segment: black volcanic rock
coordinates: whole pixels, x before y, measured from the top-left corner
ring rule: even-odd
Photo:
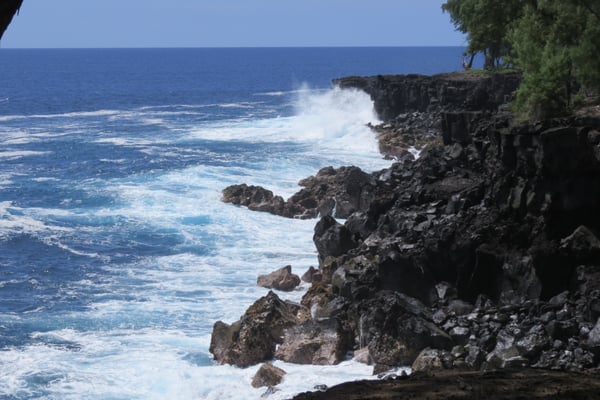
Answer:
[[[273,214],[290,218],[314,218],[318,216],[332,215],[338,218],[346,218],[356,211],[367,209],[375,197],[376,181],[372,175],[364,172],[359,167],[341,167],[337,169],[330,167],[324,167],[315,175],[302,180],[298,183],[303,188],[293,195],[285,202],[282,197],[274,195],[271,191],[258,186],[250,186],[245,184],[233,185],[224,189],[222,199],[225,202],[248,207],[250,210],[268,212]]]
[[[230,325],[218,320],[213,328],[209,350],[220,364],[230,364],[242,367],[247,367],[273,358],[277,345],[282,343],[284,329],[305,321],[305,314],[301,306],[282,301],[275,293],[269,292],[267,296],[262,297],[249,307],[240,320]]]
[[[520,74],[516,73],[485,75],[480,75],[465,73],[451,73],[428,76],[415,74],[409,75],[381,75],[366,77],[347,77],[333,80],[334,84],[342,88],[358,88],[370,95],[374,102],[375,110],[383,121],[390,122],[406,113],[412,112],[453,111],[495,111],[510,98],[520,82]]]
[[[367,350],[377,372],[400,365],[410,365],[426,347],[439,356],[444,367],[488,370],[528,366],[561,370],[578,370],[600,367],[599,325],[600,311],[600,176],[600,118],[589,115],[523,124],[515,122],[501,104],[509,98],[519,79],[517,74],[498,76],[453,74],[430,77],[416,76],[349,78],[337,82],[344,87],[360,87],[370,94],[386,123],[374,129],[398,149],[421,142],[425,145],[418,159],[404,158],[384,170],[368,174],[353,168],[326,168],[304,182],[307,191],[298,196],[314,215],[322,213],[313,235],[320,265],[302,302],[315,318],[334,319],[351,338],[344,343],[347,351]],[[344,224],[336,221],[328,211],[344,197],[350,206]],[[310,345],[316,348],[320,338],[312,336]]]

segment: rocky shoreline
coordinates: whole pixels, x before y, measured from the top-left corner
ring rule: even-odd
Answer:
[[[319,255],[319,266],[304,277],[312,284],[299,305],[281,301],[274,292],[258,300],[239,321],[229,324],[216,322],[210,348],[217,361],[244,367],[274,359],[307,364],[336,364],[349,354],[374,366],[374,374],[410,364],[415,372],[441,370],[482,372],[532,367],[536,373],[523,373],[533,379],[542,371],[596,371],[600,366],[600,201],[600,116],[596,113],[526,124],[516,123],[506,105],[519,82],[518,74],[480,75],[456,73],[429,77],[417,75],[343,78],[335,81],[338,86],[360,88],[370,95],[384,124],[375,128],[384,154],[397,160],[390,168],[369,174],[355,167],[326,168],[299,183],[303,188],[287,201],[260,187],[236,185],[223,190],[223,201],[291,218],[319,218],[313,238]],[[414,160],[413,148],[421,148],[420,158]],[[347,219],[342,225],[335,218]]]

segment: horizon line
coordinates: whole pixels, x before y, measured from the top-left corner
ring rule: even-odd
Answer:
[[[325,49],[330,48],[404,48],[460,48],[466,46],[460,45],[355,45],[329,45],[307,46],[297,46],[293,45],[289,46],[155,46],[114,46],[74,47],[2,47],[0,41],[0,50],[110,50],[129,49],[133,50],[152,49],[162,49],[166,50],[173,49],[314,49],[321,48]]]

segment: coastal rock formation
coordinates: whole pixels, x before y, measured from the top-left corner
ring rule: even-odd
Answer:
[[[449,73],[430,76],[414,74],[406,75],[380,75],[369,77],[346,77],[333,80],[334,84],[342,88],[358,88],[370,95],[374,102],[374,106],[377,113],[382,120],[389,123],[395,122],[397,118],[403,120],[407,119],[410,113],[438,113],[442,111],[496,111],[500,105],[505,104],[517,87],[520,81],[520,74],[516,73],[481,75],[465,73]]]
[[[371,175],[354,169],[343,169],[347,184],[330,178],[343,170],[324,169],[316,177],[310,193],[327,193],[327,197],[313,197],[312,210],[318,210],[328,198],[341,199],[343,194],[352,194],[344,224],[331,217],[339,214],[322,212],[313,239],[318,253],[319,267],[312,274],[312,285],[301,301],[315,321],[323,318],[343,330],[348,340],[338,342],[349,352],[360,350],[364,359],[374,362],[376,372],[415,362],[422,367],[491,370],[529,366],[557,370],[580,370],[600,367],[600,213],[600,117],[591,115],[520,124],[501,105],[517,84],[519,75],[463,76],[451,75],[426,78],[421,76],[349,78],[337,82],[343,87],[360,87],[371,95],[381,116],[387,120],[381,128],[391,137],[407,135],[438,138],[428,142],[417,160],[407,158]],[[326,341],[326,333],[301,333],[302,322],[285,326],[286,332],[295,332],[301,347],[317,348]]]
[[[338,218],[346,218],[354,212],[358,210],[366,209],[375,196],[373,189],[375,185],[374,178],[356,167],[341,167],[337,169],[326,167],[319,171],[316,175],[300,180],[299,186],[304,187],[285,202],[281,196],[276,196],[270,191],[258,186],[249,186],[245,184],[233,185],[224,189],[222,198],[224,202],[247,207],[251,210],[268,212],[273,214],[290,218],[314,218],[318,216],[332,215]]]
[[[270,292],[250,306],[241,319],[230,325],[218,320],[214,325],[209,350],[214,356],[216,361],[222,364],[226,363],[242,367],[247,367],[262,362],[271,360],[275,354],[276,346],[282,343],[284,329],[303,322],[308,318],[303,307],[287,302],[282,301],[276,294]]]
[[[349,304],[337,316],[354,329],[357,348],[367,344],[376,365],[409,365],[424,347],[448,351],[454,346],[468,346],[469,351],[458,352],[453,364],[489,369],[525,366],[564,369],[583,369],[598,366],[600,359],[587,343],[588,337],[597,320],[600,260],[596,251],[600,221],[594,210],[600,205],[600,159],[595,156],[595,144],[588,139],[600,125],[600,121],[560,120],[534,126],[512,126],[506,116],[499,116],[472,134],[471,145],[455,143],[430,148],[414,163],[396,164],[382,174],[395,200],[352,215],[337,230],[345,235],[315,235],[323,282],[331,282],[332,290],[327,299],[319,298],[319,303]],[[438,329],[443,333],[436,336],[431,330],[423,336],[445,338],[444,342],[435,344],[417,341],[403,344],[397,326],[365,319],[364,315],[378,315],[377,302],[390,302],[399,293],[419,301],[430,311],[420,313],[420,324],[403,322],[414,336],[426,326]],[[390,316],[394,324],[402,319],[391,310],[385,308],[381,315]],[[339,256],[340,243],[353,243]],[[331,226],[331,222],[324,218],[317,225]]]

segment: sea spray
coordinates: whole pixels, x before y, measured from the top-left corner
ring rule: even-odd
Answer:
[[[364,93],[331,88],[331,78],[353,74],[377,74],[387,69],[402,72],[403,60],[423,60],[422,70],[405,72],[442,72],[463,49],[448,50],[445,58],[431,49],[431,58],[412,56],[411,49],[267,49],[3,50],[0,60],[0,99],[11,98],[0,104],[0,179],[0,397],[22,399],[259,399],[264,391],[249,386],[257,366],[246,369],[215,365],[208,350],[212,325],[218,320],[233,322],[266,291],[255,284],[257,276],[290,263],[298,273],[318,264],[312,237],[315,221],[289,220],[221,203],[221,189],[235,183],[261,184],[286,197],[298,190],[297,181],[327,166],[357,165],[369,172],[390,165],[378,152],[376,142],[366,123],[377,123],[370,99]],[[347,361],[330,367],[292,365],[274,362],[289,373],[272,399],[285,399],[318,385],[371,377],[372,367]],[[280,296],[298,302],[307,286]],[[67,79],[55,71],[72,70]],[[308,81],[306,88],[294,83]]]

